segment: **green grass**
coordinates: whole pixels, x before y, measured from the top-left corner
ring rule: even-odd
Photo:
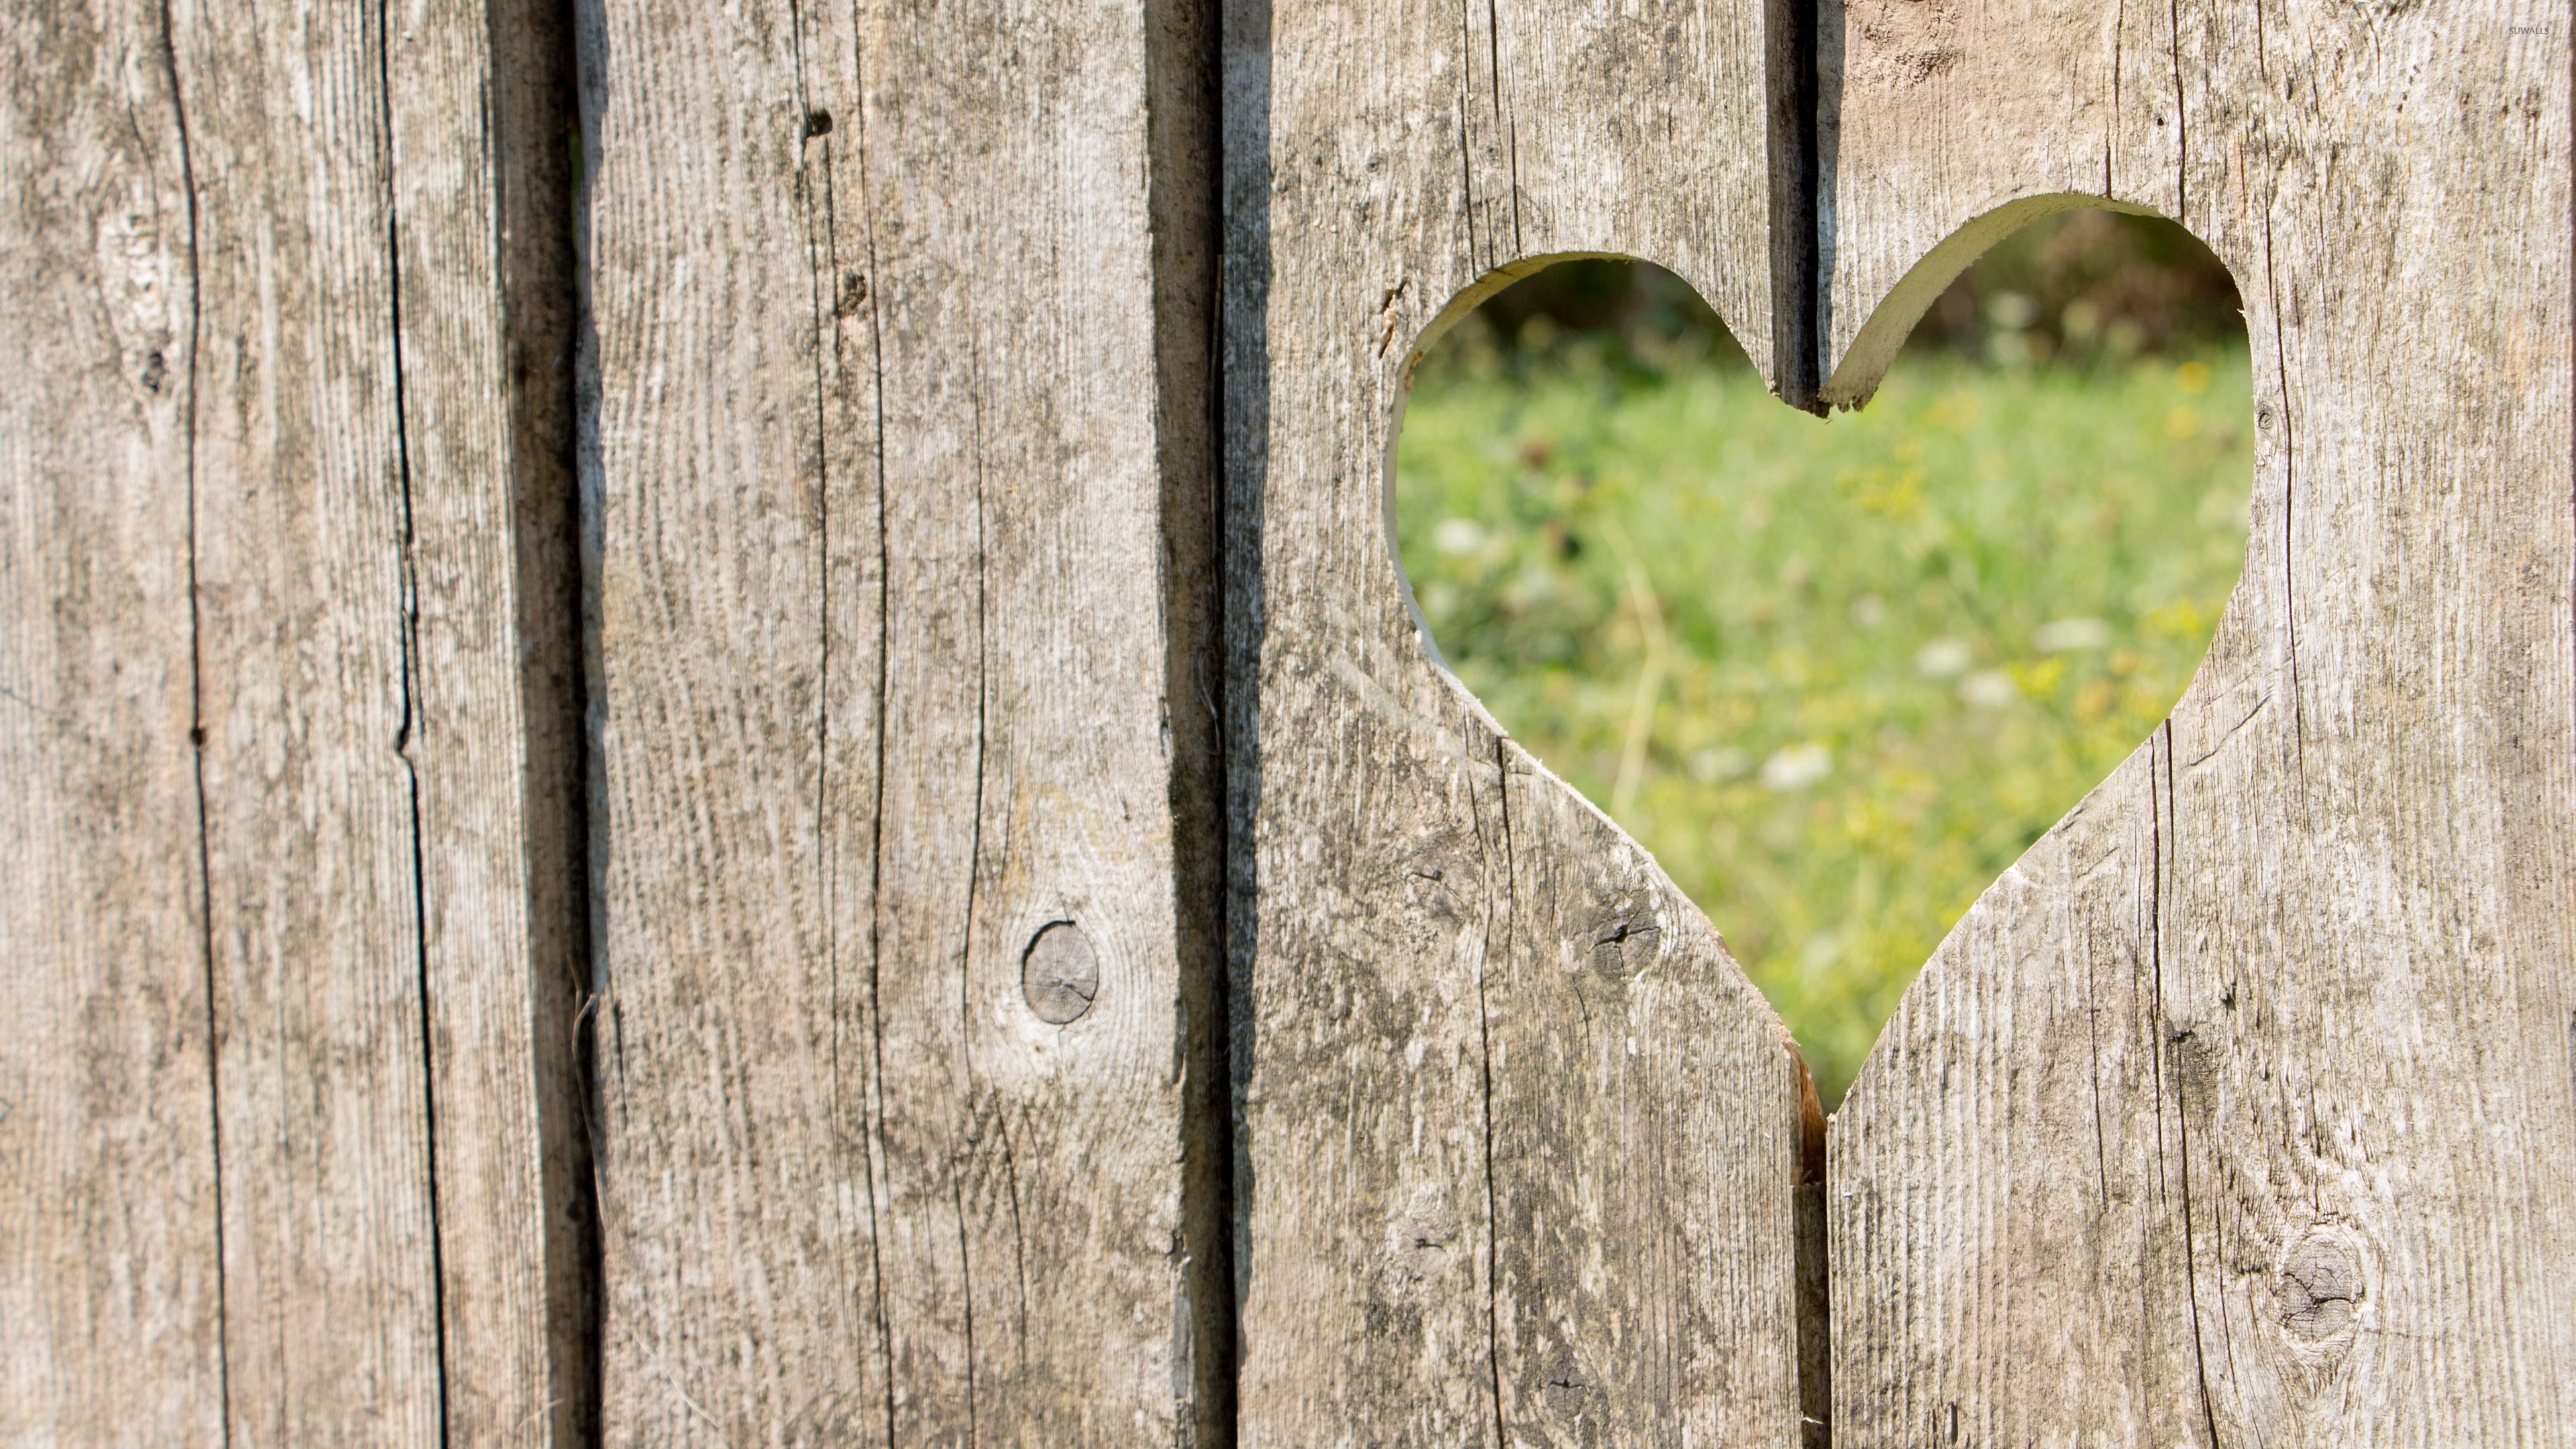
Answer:
[[[1620,821],[1700,904],[1800,1039],[1828,1102],[1838,1100],[1912,976],[1979,892],[2150,733],[2191,677],[2241,567],[2252,458],[2247,362],[2242,348],[2095,370],[2000,368],[1908,355],[1867,410],[1820,423],[1777,404],[1741,363],[1685,362],[1659,372],[1612,364],[1578,346],[1517,366],[1486,352],[1425,369],[1406,413],[1399,451],[1399,543],[1424,613],[1450,664],[1516,738]]]

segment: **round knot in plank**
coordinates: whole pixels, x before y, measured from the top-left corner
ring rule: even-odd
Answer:
[[[1055,921],[1040,928],[1023,955],[1023,993],[1030,1007],[1042,1021],[1065,1026],[1089,1012],[1098,992],[1099,974],[1096,954],[1085,933],[1071,921]]]

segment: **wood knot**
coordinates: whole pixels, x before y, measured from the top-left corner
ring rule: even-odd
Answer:
[[[1090,1010],[1098,992],[1099,976],[1097,956],[1085,933],[1072,921],[1054,921],[1040,928],[1024,952],[1022,966],[1024,996],[1035,1015],[1047,1023],[1061,1026],[1079,1019]]]
[[[2290,1244],[2283,1256],[2275,1285],[2283,1330],[2302,1357],[2341,1356],[2357,1333],[2359,1315],[2369,1296],[2364,1245],[2351,1230],[2339,1224],[2313,1227]]]
[[[1618,913],[1601,922],[1591,934],[1590,942],[1593,965],[1599,972],[1618,977],[1632,977],[1653,965],[1661,946],[1660,926],[1650,912]]]
[[[1453,1245],[1461,1232],[1460,1215],[1445,1202],[1445,1194],[1437,1185],[1418,1185],[1402,1208],[1388,1222],[1385,1247],[1389,1265],[1399,1281],[1411,1282],[1433,1277],[1449,1267],[1454,1255]]]

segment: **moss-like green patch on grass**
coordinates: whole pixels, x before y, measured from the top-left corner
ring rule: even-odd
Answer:
[[[1447,660],[1517,739],[1622,822],[1702,906],[1803,1043],[1828,1102],[1839,1099],[1910,979],[1980,891],[2151,733],[2189,680],[2242,566],[2252,450],[2247,359],[2242,348],[2093,369],[1995,368],[1909,355],[1867,410],[1821,423],[1780,406],[1741,363],[1681,362],[1660,371],[1613,365],[1577,348],[1526,365],[1428,368],[1407,408],[1399,450],[1399,543],[1423,611]]]

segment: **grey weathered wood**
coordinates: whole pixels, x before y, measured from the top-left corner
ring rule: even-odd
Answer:
[[[2576,1434],[2576,983],[2571,878],[2571,683],[2569,17],[2532,5],[1968,6],[1859,0],[1827,13],[1834,255],[1829,396],[1861,398],[1927,298],[1987,241],[2044,208],[2105,202],[2172,215],[2209,242],[2240,283],[2253,347],[2257,451],[2248,564],[2208,660],[2167,725],[1985,895],[1912,989],[1832,1127],[1836,1437],[1843,1443],[2548,1443]]]
[[[530,1442],[569,1430],[581,1396],[578,1227],[564,1040],[571,814],[562,718],[569,696],[568,619],[523,631],[521,584],[559,606],[572,558],[559,529],[522,531],[529,509],[564,511],[541,392],[569,380],[510,350],[569,336],[528,311],[563,197],[500,194],[541,179],[546,120],[525,94],[522,12],[437,4],[404,12],[390,42],[372,11],[53,6],[19,27],[7,91],[8,421],[11,822],[6,929],[13,995],[31,1014],[11,1071],[10,1182],[11,1435],[51,1442],[371,1441]]]
[[[377,1437],[426,1444],[438,1435],[438,1297],[410,710],[406,480],[395,347],[384,111],[371,28],[357,11],[172,12],[195,198],[196,343],[190,358],[194,562],[224,1258],[226,1401],[233,1431],[251,1439]]]
[[[1207,1220],[1186,1237],[1181,1184],[1208,1061],[1184,1014],[1207,1012],[1206,908],[1177,894],[1200,868],[1174,833],[1211,742],[1207,691],[1187,687],[1206,570],[1205,367],[1156,343],[1206,336],[1189,247],[1159,235],[1206,207],[1195,133],[1153,129],[1149,98],[1186,109],[1188,87],[1162,70],[1191,32],[1155,6],[1112,4],[878,10],[757,5],[732,12],[614,4],[593,15],[591,273],[599,407],[587,481],[596,509],[601,1015],[608,1437],[615,1443],[1171,1442],[1195,1433],[1196,1365],[1215,1358]],[[1080,934],[1098,973],[1089,1009],[1060,1024],[1041,1018],[1023,987],[1023,953],[1050,926]]]
[[[0,1357],[0,1437],[15,1442],[211,1443],[222,1436],[221,1294],[191,698],[187,475],[192,291],[183,141],[153,4],[51,7],[38,23],[12,22],[0,52],[0,446],[0,863],[0,981],[11,1026],[0,1034],[0,1314],[10,1346]]]
[[[584,1442],[593,1416],[589,1189],[574,1049],[575,996],[587,983],[579,819],[579,592],[570,442],[572,316],[569,29],[543,0],[410,0],[387,9],[385,72],[392,216],[399,283],[410,600],[409,677],[432,1112],[435,1134],[445,1441],[450,1444]]]
[[[1794,1441],[1797,1338],[1783,1287],[1793,1263],[1792,1204],[1803,1152],[1799,1069],[1773,1016],[1692,903],[1612,823],[1513,744],[1502,744],[1502,849],[1511,874],[1482,995],[1488,1056],[1502,1422],[1508,1442],[1763,1444]]]
[[[1657,259],[1695,281],[1762,362],[1772,350],[1763,23],[1758,5],[1333,9],[1237,1],[1226,16],[1226,391],[1234,931],[1242,1441],[1246,1443],[1792,1443],[1798,1435],[1791,1206],[1801,1144],[1795,1072],[1775,1022],[1700,916],[1614,827],[1513,747],[1424,647],[1384,525],[1393,426],[1411,361],[1447,318],[1550,256],[1609,251]]]

